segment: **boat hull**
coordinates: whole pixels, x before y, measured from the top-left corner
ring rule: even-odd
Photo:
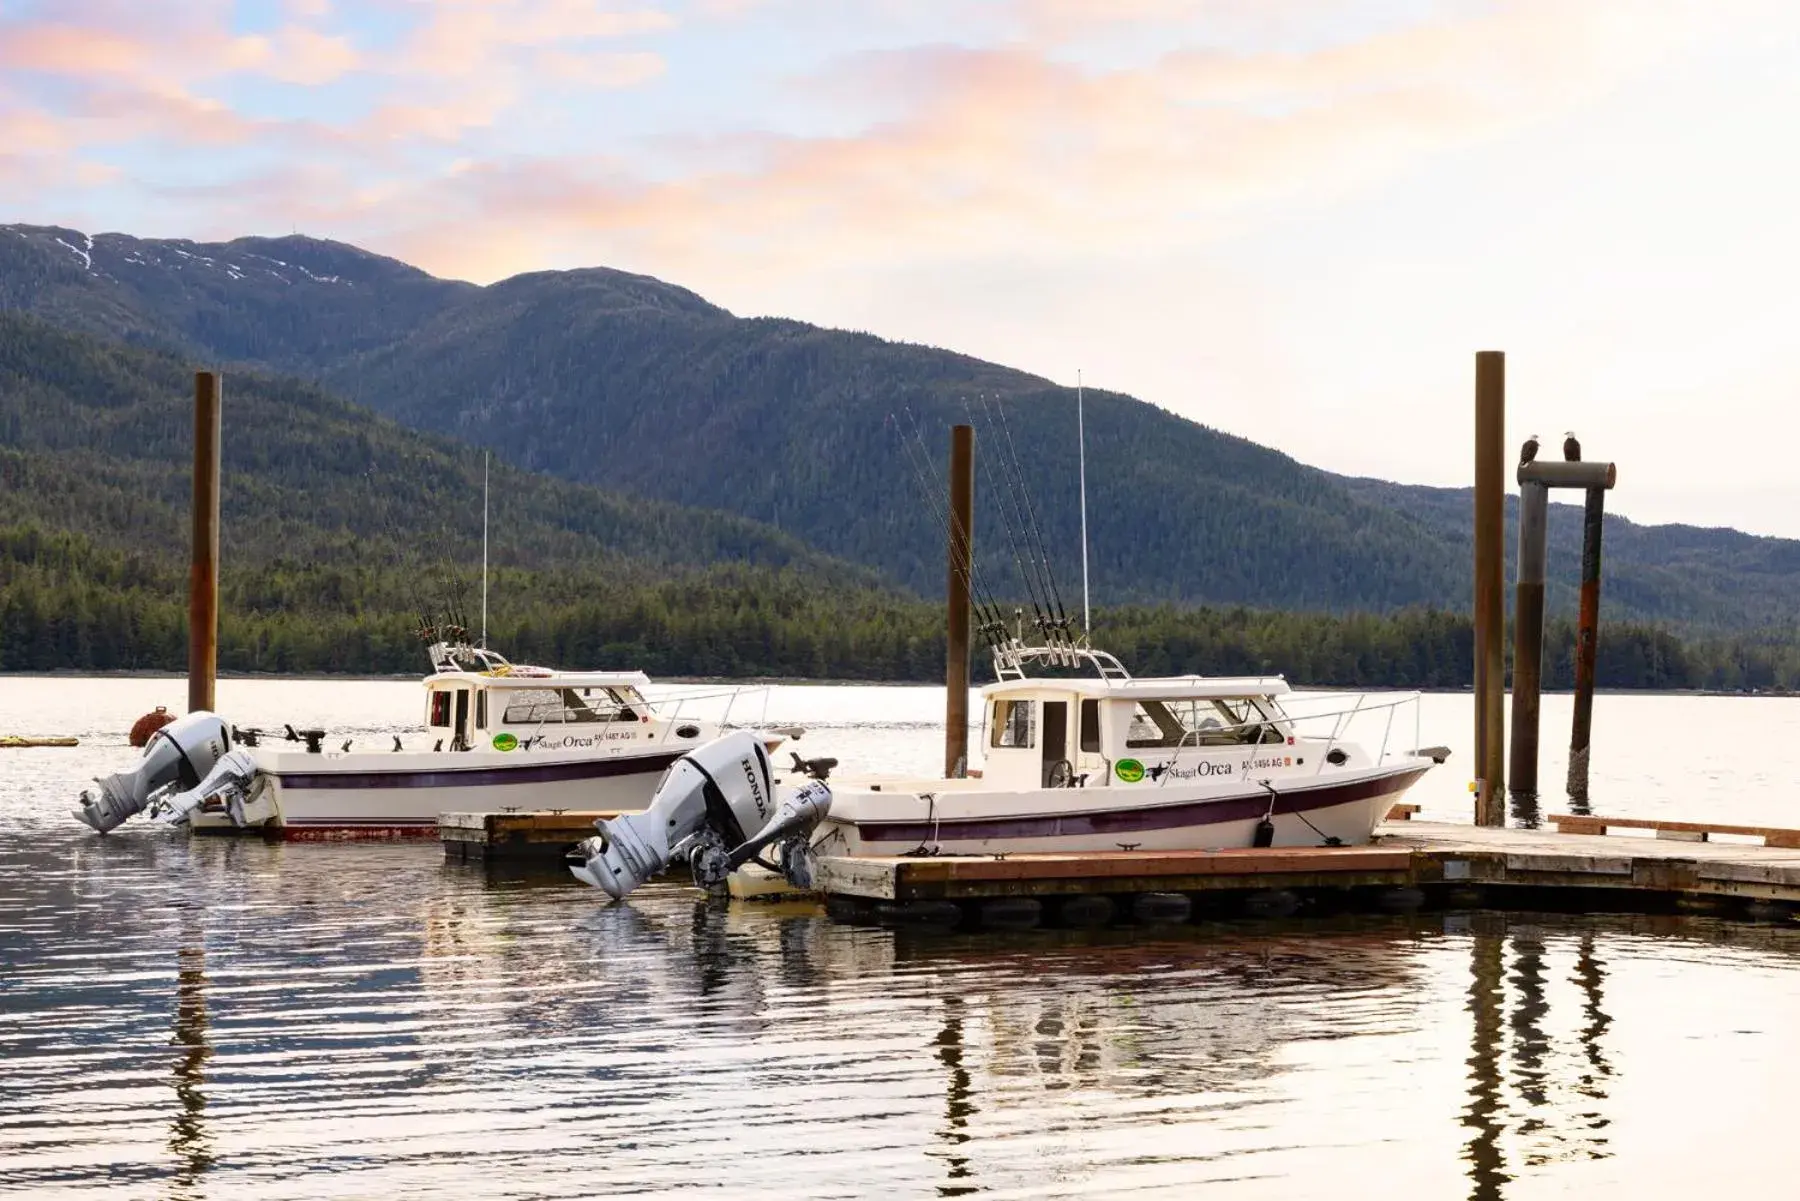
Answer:
[[[634,810],[645,808],[665,770],[688,748],[657,753],[583,758],[471,752],[452,755],[310,755],[302,753],[258,753],[263,795],[249,813],[253,829],[285,839],[375,839],[436,836],[438,816],[444,812],[491,812],[509,809]],[[196,833],[244,833],[224,813],[202,811],[190,823]]]
[[[1260,821],[1267,815],[1274,824],[1273,846],[1319,846],[1333,839],[1345,845],[1365,844],[1391,807],[1430,767],[1426,764],[1358,773],[1341,778],[1315,777],[1283,784],[1273,799],[1261,789],[1170,796],[1165,789],[1049,790],[1018,794],[946,793],[919,797],[912,813],[895,812],[898,797],[882,796],[882,811],[836,802],[814,845],[817,853],[880,856],[916,852],[971,855],[1040,852],[1207,850],[1251,847]]]

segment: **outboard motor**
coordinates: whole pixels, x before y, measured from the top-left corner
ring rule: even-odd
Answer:
[[[194,711],[151,733],[136,769],[96,780],[100,795],[85,790],[74,816],[102,834],[109,832],[159,798],[184,789],[195,789],[231,747],[225,721],[209,711]]]
[[[787,843],[778,859],[785,860],[796,842],[802,847],[814,826],[830,811],[830,787],[816,778],[778,797],[767,752],[759,738],[748,731],[734,731],[683,755],[668,771],[645,811],[596,822],[600,835],[585,840],[569,854],[573,875],[619,900],[668,866],[677,853],[686,854],[696,883],[709,889],[722,885],[731,872],[776,843]]]
[[[164,795],[153,799],[150,808],[151,815],[170,825],[187,825],[194,812],[210,801],[218,801],[234,824],[241,829],[246,823],[246,812],[259,768],[254,758],[246,749],[235,749],[220,758],[206,777],[194,787],[173,795]]]

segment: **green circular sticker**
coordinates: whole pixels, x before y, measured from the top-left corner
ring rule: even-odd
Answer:
[[[1118,760],[1115,765],[1115,773],[1122,782],[1131,783],[1139,782],[1144,778],[1145,772],[1144,767],[1140,761],[1130,758]]]
[[[502,732],[495,735],[492,740],[492,745],[495,750],[502,752],[510,752],[518,746],[518,739],[512,732]]]

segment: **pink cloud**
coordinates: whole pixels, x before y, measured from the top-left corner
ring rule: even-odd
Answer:
[[[313,85],[328,83],[361,67],[363,63],[362,57],[347,37],[323,34],[301,25],[289,25],[279,30],[269,44],[268,52],[257,60],[257,67],[270,77],[286,82]]]
[[[62,24],[46,24],[33,26],[4,28],[0,41],[0,69],[82,76],[131,75],[144,70],[151,58],[149,48],[140,40],[126,35]]]
[[[603,89],[620,89],[637,87],[663,75],[667,69],[666,61],[658,54],[651,52],[607,53],[578,53],[559,50],[547,50],[539,53],[535,60],[538,70],[550,78],[561,82]]]
[[[658,9],[621,11],[606,8],[592,0],[445,0],[433,8],[431,18],[411,35],[402,54],[408,70],[426,74],[465,77],[481,71],[520,48],[562,46],[587,40],[610,39],[667,31],[675,26],[674,18]]]
[[[1224,237],[1289,206],[1324,203],[1442,150],[1505,133],[1604,93],[1681,46],[1707,26],[1681,4],[1601,3],[1579,6],[1529,0],[1459,20],[1424,22],[1305,53],[1233,56],[1177,50],[1143,66],[1095,71],[1023,45],[987,51],[936,48],[858,59],[857,77],[905,81],[903,110],[850,137],[781,138],[755,132],[715,157],[730,169],[695,168],[671,181],[645,182],[581,159],[498,163],[429,184],[442,219],[411,242],[429,263],[476,275],[469,232],[519,224],[588,246],[592,255],[681,267],[730,261],[745,273],[845,256],[859,262],[892,265],[927,255],[1030,254],[1065,244],[1145,250]]]

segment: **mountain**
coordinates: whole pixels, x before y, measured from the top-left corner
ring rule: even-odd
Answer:
[[[448,439],[405,429],[300,381],[238,374],[225,381],[221,554],[253,564],[278,559],[319,563],[364,562],[374,555],[417,557],[422,541],[469,573],[480,548],[483,478],[482,453]],[[192,432],[192,373],[172,354],[128,348],[57,329],[34,319],[0,313],[0,456],[8,485],[0,494],[0,520],[46,522],[125,549],[185,551],[188,537]],[[746,519],[612,493],[495,463],[490,473],[494,564],[530,568],[707,566],[721,561],[804,570],[826,580],[873,582],[873,574],[830,560],[794,537]]]
[[[224,637],[237,635],[238,667],[260,666],[248,641],[306,645],[319,666],[418,666],[409,628],[421,613],[479,621],[483,467],[481,452],[444,438],[412,431],[298,381],[235,373],[225,385],[221,543]],[[15,314],[0,313],[0,666],[173,664],[181,661],[192,449],[192,371],[174,354],[107,343]],[[792,593],[841,593],[851,601],[877,592],[874,572],[829,558],[789,535],[734,515],[696,510],[537,475],[497,461],[490,472],[494,629],[530,642],[533,622],[569,621],[573,652],[591,663],[604,646],[587,635],[680,620],[679,612],[792,604]],[[340,659],[325,645],[335,636],[345,641]],[[91,641],[108,638],[106,654],[95,656]],[[618,663],[631,651],[620,645],[608,659]],[[623,613],[596,619],[609,604]]]
[[[926,595],[942,588],[942,528],[933,512],[949,423],[972,420],[978,431],[977,541],[993,592],[1018,596],[1015,540],[1032,547],[1034,522],[1071,603],[1080,558],[1074,394],[1037,377],[942,350],[775,319],[741,319],[678,286],[607,269],[530,273],[482,287],[447,281],[345,245],[295,237],[200,244],[0,226],[0,303],[62,325],[226,363],[300,373],[405,425],[493,448],[511,464],[536,472],[676,504],[723,510],[779,528],[829,556],[861,564]],[[1091,566],[1096,599],[1345,611],[1466,606],[1470,571],[1466,494],[1341,477],[1125,396],[1091,389],[1086,395]],[[1609,516],[1604,600],[1609,617],[1648,618],[1697,628],[1744,629],[1793,621],[1800,543],[1679,527],[1645,527]],[[1552,610],[1572,605],[1571,524],[1559,510],[1554,521]]]

